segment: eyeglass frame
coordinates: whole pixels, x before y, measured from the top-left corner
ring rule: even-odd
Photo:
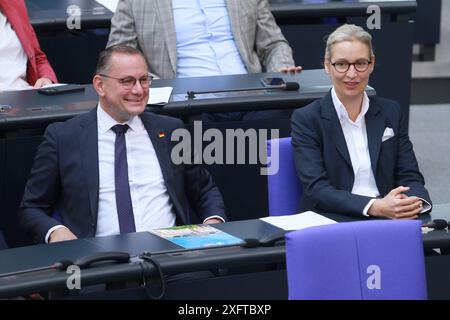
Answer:
[[[118,78],[103,74],[97,74],[102,77],[114,79],[118,81],[122,86],[124,88],[128,90],[132,89],[136,84],[138,80],[142,88],[147,88],[141,84],[141,79],[146,76],[144,76],[139,79],[137,79],[133,77],[130,76],[122,78]],[[123,82],[127,79],[133,79],[134,81],[131,87],[127,88]],[[150,73],[147,73],[148,81],[148,88],[149,88],[154,78]]]
[[[343,63],[347,63],[348,65],[347,69],[344,71],[338,71],[335,65],[340,61],[333,62],[332,63],[330,58],[329,61],[330,63],[338,73],[347,73],[349,70],[351,65],[352,66],[354,67],[355,71],[360,72],[364,72],[368,70],[373,61],[371,60],[363,60],[367,62],[367,68],[363,70],[358,70],[358,68],[356,66],[357,63],[362,61],[360,60],[356,62],[352,63],[346,61]]]

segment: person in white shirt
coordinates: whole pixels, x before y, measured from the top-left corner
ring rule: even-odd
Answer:
[[[299,72],[303,69],[295,64],[291,48],[277,25],[266,0],[123,0],[118,3],[116,11],[111,21],[111,30],[107,46],[124,44],[141,49],[147,59],[150,72],[156,77],[167,79],[182,77],[200,77],[267,72]],[[281,110],[268,110],[247,112],[204,113],[203,122],[242,121],[279,118],[287,115]]]
[[[138,48],[146,55],[150,71],[154,76],[166,79],[181,77],[208,76],[249,73],[301,71],[301,67],[296,67],[292,55],[292,50],[274,19],[267,0],[121,0],[111,21],[111,30],[107,46],[123,44]]]
[[[23,0],[8,1],[4,0],[0,0],[0,91],[10,91],[34,88],[39,88],[57,82],[56,76],[46,56],[40,47],[32,26],[30,24],[25,4]]]
[[[225,221],[225,210],[221,194],[208,172],[199,164],[174,164],[171,157],[171,150],[175,143],[171,141],[171,132],[184,126],[181,120],[144,111],[148,100],[151,79],[144,56],[138,49],[120,45],[109,48],[101,52],[93,84],[99,96],[99,105],[91,111],[62,123],[49,124],[37,153],[20,208],[19,217],[22,227],[31,234],[35,242],[55,242],[80,238],[128,233],[193,223],[190,213],[193,209],[203,223],[216,223]]]
[[[294,150],[296,168],[304,189],[301,205],[302,210],[313,210],[319,212],[339,213],[357,216],[370,216],[397,219],[415,219],[420,214],[431,210],[431,201],[428,193],[424,186],[424,179],[419,169],[407,131],[406,123],[402,116],[401,108],[397,102],[377,97],[368,97],[365,90],[375,66],[375,61],[370,34],[356,25],[343,25],[334,31],[327,40],[324,63],[325,69],[332,79],[333,87],[325,97],[295,111],[292,116],[292,143]]]

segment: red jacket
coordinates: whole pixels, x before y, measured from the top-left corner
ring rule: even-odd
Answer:
[[[56,76],[46,56],[42,51],[39,44],[35,33],[29,21],[28,15],[24,0],[0,0],[0,8],[16,33],[28,58],[27,69],[27,82],[33,86],[38,79],[44,77],[48,78],[54,82],[58,82]]]

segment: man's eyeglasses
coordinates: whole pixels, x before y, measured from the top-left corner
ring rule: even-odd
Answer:
[[[146,89],[147,87],[148,89],[151,84],[153,79],[153,76],[149,74],[138,79],[132,77],[118,78],[110,76],[103,74],[99,74],[99,77],[100,76],[117,80],[122,86],[124,89],[129,90],[133,88],[138,80],[142,88]]]
[[[355,62],[354,63],[350,63],[346,61],[340,61],[334,62],[334,63],[330,61],[331,65],[334,67],[337,72],[342,73],[346,73],[349,69],[352,64],[357,72],[365,72],[369,67],[369,65],[373,62],[369,60],[359,60]]]

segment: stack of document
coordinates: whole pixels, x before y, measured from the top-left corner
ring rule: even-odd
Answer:
[[[260,219],[275,226],[287,231],[304,229],[305,228],[330,224],[337,223],[337,222],[331,219],[325,217],[312,211],[307,211],[298,214],[282,216],[273,216],[261,218]]]
[[[158,87],[156,88],[151,88],[150,87],[148,104],[151,105],[164,105],[168,103],[170,99],[173,88],[171,87]]]
[[[109,10],[114,13],[116,10],[117,5],[119,1],[120,0],[96,0],[96,2],[97,2],[105,7]]]

